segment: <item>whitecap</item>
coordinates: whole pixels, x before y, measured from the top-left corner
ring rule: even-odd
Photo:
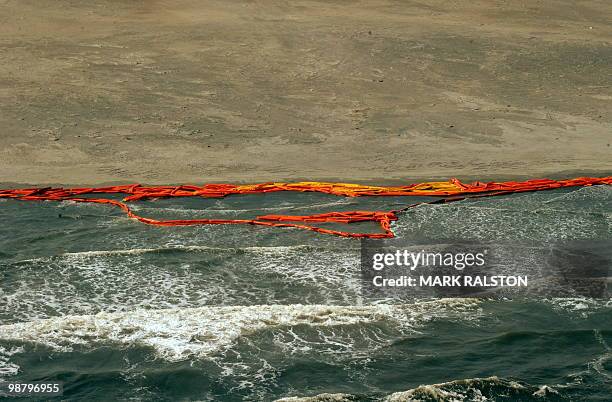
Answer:
[[[511,396],[520,400],[538,399],[545,396],[559,393],[554,388],[546,385],[536,386],[521,383],[511,380],[493,376],[485,378],[473,378],[456,380],[442,383],[423,385],[404,391],[393,393],[379,398],[385,402],[411,402],[428,401],[451,402],[483,402],[493,400],[489,398],[499,395]],[[362,400],[355,395],[342,393],[324,393],[312,396],[302,397],[293,396],[278,399],[274,402],[346,402]]]
[[[437,317],[465,313],[474,317],[479,304],[475,299],[441,299],[405,305],[336,306],[318,305],[294,305],[226,306],[178,309],[142,310],[109,313],[103,312],[93,315],[73,315],[0,326],[0,339],[28,343],[41,344],[58,351],[72,351],[75,347],[92,348],[107,344],[117,344],[126,347],[133,345],[151,347],[159,357],[169,360],[181,360],[193,357],[197,358],[206,357],[230,348],[237,339],[267,328],[289,328],[297,326],[326,327],[346,326],[386,321],[404,330],[410,330]]]

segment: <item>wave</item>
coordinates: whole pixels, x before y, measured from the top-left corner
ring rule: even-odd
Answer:
[[[347,326],[380,322],[388,322],[401,330],[410,330],[432,319],[460,314],[468,316],[477,316],[479,301],[472,299],[442,299],[403,305],[335,306],[319,305],[283,305],[225,306],[177,309],[143,310],[110,313],[104,312],[93,315],[73,315],[0,326],[0,340],[40,344],[55,350],[68,352],[77,347],[90,348],[107,344],[121,345],[127,347],[133,345],[151,347],[159,357],[172,361],[209,356],[228,349],[239,338],[269,328],[288,328],[296,326],[323,327]]]
[[[549,304],[556,310],[572,313],[576,313],[585,318],[592,314],[602,310],[611,309],[612,307],[612,298],[604,299],[597,299],[585,297],[568,297],[566,298],[545,298],[540,300],[541,302]]]
[[[68,315],[95,314],[102,311],[111,312],[135,310],[141,308],[153,309],[190,308],[219,305],[282,304],[314,304],[347,305],[359,304],[361,289],[359,278],[359,253],[355,250],[328,251],[331,249],[312,246],[217,248],[206,246],[182,246],[175,247],[116,250],[103,250],[62,254],[55,256],[2,264],[7,280],[0,284],[0,291],[5,309],[0,312],[0,322],[10,323]]]
[[[393,393],[377,399],[386,402],[423,402],[428,401],[435,402],[460,402],[465,401],[484,402],[501,395],[505,397],[523,401],[534,400],[540,400],[544,397],[560,394],[557,390],[547,385],[537,386],[492,376],[493,377],[464,379],[436,384],[424,385],[405,391]],[[326,393],[307,397],[289,397],[278,399],[274,402],[349,402],[363,399],[356,395],[341,393]]]
[[[543,397],[552,394],[559,394],[555,389],[545,385],[539,387],[522,383],[512,380],[492,376],[487,378],[474,378],[457,380],[443,383],[428,385],[423,385],[406,391],[394,393],[384,398],[385,402],[439,401],[441,402],[450,401],[486,401],[498,395],[502,395],[516,399],[527,400]]]

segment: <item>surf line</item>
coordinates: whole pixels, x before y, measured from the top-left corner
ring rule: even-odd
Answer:
[[[454,202],[468,198],[496,196],[522,192],[540,191],[560,188],[599,185],[612,185],[612,176],[597,178],[585,177],[563,180],[539,179],[520,182],[475,182],[470,184],[464,183],[454,178],[444,182],[428,182],[399,186],[374,186],[345,183],[313,182],[299,182],[295,183],[275,182],[246,185],[220,184],[165,186],[143,186],[139,184],[103,187],[73,188],[28,188],[0,190],[0,198],[10,198],[25,201],[67,201],[113,205],[123,210],[128,217],[149,225],[166,226],[178,226],[224,224],[244,224],[273,227],[287,227],[350,238],[391,238],[395,236],[391,228],[392,222],[398,220],[398,214],[420,205]],[[158,220],[138,215],[131,210],[127,203],[141,200],[174,197],[186,197],[221,198],[235,194],[252,194],[276,192],[280,191],[317,192],[348,197],[373,196],[427,196],[442,197],[434,201],[414,203],[401,209],[388,211],[346,211],[307,215],[264,215],[251,219],[212,219]],[[311,224],[316,223],[351,224],[361,222],[377,222],[383,232],[375,233],[366,233],[352,232],[323,228]],[[92,194],[127,194],[121,201],[112,198],[84,197]]]

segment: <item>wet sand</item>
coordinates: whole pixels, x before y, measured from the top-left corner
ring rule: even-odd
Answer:
[[[136,1],[0,0],[0,182],[43,184],[159,183],[248,182],[307,179],[373,182],[408,181],[456,176],[462,179],[557,176],[564,173],[612,173],[612,24],[612,4],[608,1],[501,2],[333,1]]]

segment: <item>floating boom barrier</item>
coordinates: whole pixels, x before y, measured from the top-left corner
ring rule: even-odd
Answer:
[[[313,182],[279,183],[264,183],[248,185],[219,184],[166,186],[142,186],[138,184],[106,187],[72,188],[46,188],[0,189],[0,198],[9,198],[26,201],[68,201],[90,203],[109,204],[121,208],[128,217],[149,225],[166,226],[177,226],[223,224],[244,224],[274,227],[288,227],[308,230],[320,233],[352,238],[392,238],[391,222],[396,221],[399,213],[423,204],[434,204],[458,201],[468,198],[497,196],[515,193],[539,191],[570,187],[577,187],[597,185],[612,185],[612,176],[598,178],[584,177],[565,180],[542,179],[519,182],[476,182],[467,184],[455,179],[444,182],[427,182],[402,186],[375,186],[341,183]],[[433,201],[419,202],[411,204],[402,209],[387,211],[355,211],[333,212],[305,216],[295,215],[265,215],[250,219],[200,219],[178,220],[158,220],[136,215],[126,203],[144,200],[173,197],[191,197],[220,198],[237,194],[258,194],[281,191],[306,192],[316,192],[348,197],[375,196],[432,196],[440,198]],[[382,230],[382,233],[359,233],[328,229],[311,225],[315,223],[332,223],[349,224],[358,222],[377,222]],[[86,198],[82,196],[93,194],[126,194],[122,201],[109,198]]]

